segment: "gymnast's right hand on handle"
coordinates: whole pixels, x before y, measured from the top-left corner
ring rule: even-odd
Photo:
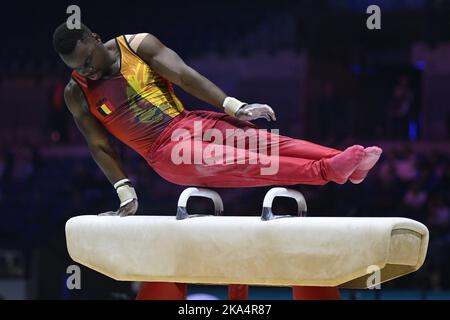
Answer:
[[[123,217],[133,215],[137,212],[138,206],[138,202],[136,193],[129,179],[124,179],[115,183],[114,186],[116,190],[120,200],[121,201],[119,209],[115,211],[110,211],[99,214],[99,216],[119,216]]]
[[[250,104],[243,102],[233,97],[226,97],[223,103],[223,106],[226,113],[235,117],[241,120],[249,121],[258,119],[263,118],[270,122],[271,121],[276,121],[276,117],[274,111],[269,105],[256,103]]]

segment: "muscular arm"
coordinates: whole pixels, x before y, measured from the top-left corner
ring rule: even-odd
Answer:
[[[118,181],[126,178],[122,165],[117,153],[109,142],[106,131],[88,110],[87,103],[81,90],[74,80],[71,80],[67,85],[64,92],[65,101],[68,108],[72,114],[75,122],[80,131],[83,135],[87,143],[91,153],[95,161],[112,184]]]
[[[190,67],[172,50],[163,45],[157,38],[150,34],[147,34],[139,46],[137,50],[138,55],[157,72],[166,79],[182,88],[185,91],[199,99],[208,103],[222,110],[223,110],[222,104],[227,95],[213,83],[209,80]]]

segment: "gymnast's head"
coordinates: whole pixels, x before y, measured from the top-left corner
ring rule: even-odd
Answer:
[[[111,64],[107,49],[102,42],[100,37],[98,34],[94,33],[85,25],[81,23],[80,29],[69,29],[66,23],[63,23],[56,28],[53,35],[53,42],[54,48],[66,65],[70,68],[78,72],[79,74],[92,80],[98,80],[106,73]]]

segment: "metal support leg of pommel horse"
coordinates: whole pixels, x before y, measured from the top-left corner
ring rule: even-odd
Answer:
[[[137,297],[138,300],[186,300],[188,284],[163,282],[143,282]],[[305,216],[307,209],[306,202],[303,196],[300,192],[283,188],[273,188],[267,194],[264,200],[261,220],[267,221],[284,217],[286,216],[277,216],[272,213],[272,204],[275,197],[279,196],[292,198],[296,200],[298,205],[298,216]],[[215,205],[215,215],[221,215],[223,211],[223,204],[221,198],[215,191],[205,189],[187,188],[180,196],[177,211],[177,220],[182,220],[195,216],[187,214],[187,201],[190,196],[200,196],[209,198],[213,200]],[[293,300],[339,300],[340,296],[339,289],[334,287],[314,287],[292,286]],[[248,300],[249,292],[248,285],[242,284],[228,284],[228,300]]]

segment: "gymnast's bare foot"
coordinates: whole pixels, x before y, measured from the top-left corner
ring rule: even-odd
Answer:
[[[357,145],[353,145],[341,153],[331,158],[330,159],[330,165],[339,179],[333,181],[339,184],[344,184],[356,169],[363,159],[365,154],[363,146]]]
[[[368,173],[375,165],[379,159],[383,151],[380,147],[372,146],[364,149],[365,154],[363,159],[356,169],[351,175],[349,179],[352,183],[357,184],[361,183],[364,180]]]

